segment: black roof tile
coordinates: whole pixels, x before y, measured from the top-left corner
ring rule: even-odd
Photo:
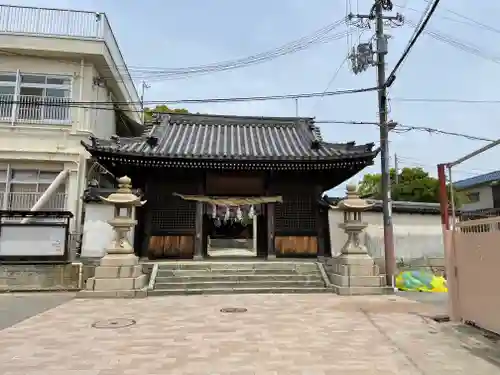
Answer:
[[[129,138],[116,137],[112,140],[94,140],[92,145],[85,145],[89,151],[107,151],[121,154],[150,156],[166,158],[225,159],[248,160],[332,160],[376,155],[377,150],[373,150],[373,143],[356,146],[354,142],[344,143],[328,143],[323,141],[320,130],[315,124],[313,118],[295,118],[253,117],[182,114],[163,114],[160,124],[146,126],[141,137]]]

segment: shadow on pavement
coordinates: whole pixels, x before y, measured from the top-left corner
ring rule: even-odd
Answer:
[[[499,367],[500,369],[500,336],[470,325],[465,324],[449,323],[445,323],[439,324],[443,331],[459,340],[462,347],[466,349],[474,355],[483,359]],[[447,307],[448,297],[446,293],[403,292],[399,291],[397,295],[411,300],[423,303],[427,305],[431,305],[447,315]]]
[[[42,293],[26,293],[20,294],[0,294],[0,330],[1,330],[14,325],[24,320],[58,306],[74,298],[74,294],[68,293],[52,293],[48,294]]]

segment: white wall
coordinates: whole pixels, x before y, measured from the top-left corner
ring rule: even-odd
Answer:
[[[83,228],[83,235],[81,253],[81,257],[100,258],[105,255],[105,251],[107,247],[111,242],[113,238],[113,232],[112,227],[106,222],[114,217],[114,207],[111,205],[100,203],[88,203],[85,207],[85,216]],[[134,238],[134,230],[132,228],[127,237],[133,248]],[[135,217],[135,208],[133,211],[133,217]]]
[[[397,213],[393,212],[393,219],[394,237],[396,258],[401,259],[413,259],[420,258],[424,256],[433,257],[440,257],[444,256],[444,252],[442,242],[442,232],[440,215],[422,214],[413,214]],[[377,258],[382,257],[384,244],[383,239],[383,217],[381,212],[363,212],[363,219],[368,225],[364,233],[361,237],[362,242],[367,248],[372,257]],[[343,211],[332,208],[329,213],[329,221],[332,253],[338,254],[345,243],[347,239],[346,233],[337,226],[343,221]]]
[[[29,57],[3,56],[0,60],[0,72],[15,72],[19,69],[23,73],[63,75],[72,77],[71,97],[74,102],[106,102],[110,100],[110,92],[107,87],[101,87],[94,85],[94,78],[100,76],[94,66],[88,62],[84,61],[82,70],[82,60],[73,61],[69,60]],[[50,127],[55,136],[60,136],[62,129],[69,128],[73,131],[92,131],[94,135],[107,137],[114,134],[114,113],[112,105],[103,105],[98,105],[98,109],[85,108],[91,105],[82,106],[83,108],[72,108],[71,112],[71,116],[73,120],[72,126],[57,125],[56,127]],[[33,124],[24,124],[19,122],[15,125],[28,125],[33,126]]]
[[[112,104],[98,104],[96,109],[86,109],[86,114],[89,118],[87,130],[91,131],[96,137],[101,138],[108,139],[116,133],[115,118],[115,113]],[[111,94],[107,87],[94,85],[88,94],[91,98],[90,100],[97,102],[106,102],[111,101]],[[94,67],[92,69],[92,73],[94,77],[98,77],[100,75]]]
[[[71,115],[72,122],[68,124],[24,123],[18,121],[14,125],[10,122],[0,122],[0,163],[14,161],[18,164],[35,162],[45,164],[49,170],[54,163],[69,168],[71,172],[67,182],[67,191],[68,197],[67,208],[76,216],[71,225],[71,230],[79,230],[79,219],[81,212],[81,205],[80,198],[85,187],[86,160],[90,157],[79,143],[83,140],[87,140],[90,134],[103,138],[108,138],[115,133],[115,124],[114,111],[106,109],[113,106],[102,104],[97,109],[87,108],[71,108]],[[15,73],[18,69],[23,73],[63,75],[72,77],[71,97],[74,102],[90,102],[99,101],[105,102],[110,99],[109,90],[105,87],[100,87],[93,84],[94,77],[99,76],[93,64],[79,61],[31,57],[3,56],[0,60],[0,72],[10,72]]]
[[[470,193],[479,193],[479,201],[477,202],[463,204],[460,208],[463,210],[469,211],[481,209],[489,209],[494,207],[492,187],[488,185],[479,186],[464,191],[465,194]]]
[[[27,26],[32,32],[28,35],[22,35],[22,33],[3,33],[0,40],[0,48],[6,50],[17,50],[23,55],[32,54],[46,56],[56,56],[66,58],[72,57],[79,60],[81,56],[86,56],[100,67],[100,71],[108,77],[115,77],[108,82],[113,88],[117,97],[120,102],[134,103],[126,106],[128,109],[132,109],[131,116],[135,121],[140,121],[140,114],[134,111],[139,109],[139,96],[132,80],[124,68],[126,63],[123,58],[115,41],[110,30],[105,28],[102,36],[110,43],[107,43],[103,40],[93,38],[94,32],[91,38],[59,37],[54,37],[43,33],[47,31],[44,27],[42,34],[37,35],[29,25],[18,25],[19,27]],[[33,19],[32,14],[28,19]],[[60,34],[61,29],[58,29]]]

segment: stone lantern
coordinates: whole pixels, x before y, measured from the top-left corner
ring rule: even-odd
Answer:
[[[339,209],[343,210],[344,221],[338,225],[348,236],[347,240],[341,250],[341,255],[352,254],[367,254],[367,250],[360,240],[360,236],[362,232],[368,225],[362,221],[362,212],[373,206],[373,204],[369,203],[365,200],[360,198],[356,191],[356,185],[348,185],[347,187],[346,198],[341,201],[338,205]]]
[[[108,204],[114,205],[114,217],[107,223],[112,227],[114,234],[113,238],[106,250],[106,254],[101,258],[99,266],[96,267],[94,277],[87,279],[86,291],[97,296],[106,297],[132,297],[141,294],[146,294],[145,289],[147,280],[146,276],[142,271],[142,267],[139,263],[138,258],[134,253],[134,249],[127,237],[128,232],[138,223],[133,218],[133,214],[135,207],[139,207],[146,203],[137,196],[132,193],[131,186],[131,179],[125,176],[118,179],[118,190],[107,197],[100,197],[102,201]],[[87,296],[88,293],[83,293]]]
[[[360,198],[357,193],[355,185],[347,185],[347,197],[341,201],[336,208],[343,211],[343,222],[337,225],[347,234],[347,239],[338,256],[334,257],[327,261],[326,270],[332,284],[332,288],[339,294],[344,295],[369,295],[390,293],[393,289],[385,287],[385,279],[379,272],[378,268],[368,253],[366,248],[361,242],[360,237],[367,224],[362,221],[362,212],[372,207],[372,204]]]
[[[127,237],[128,232],[138,223],[133,217],[133,212],[135,207],[139,207],[146,203],[146,201],[141,201],[139,197],[133,194],[131,188],[131,179],[125,176],[118,179],[118,190],[107,197],[100,197],[102,201],[108,204],[114,205],[114,217],[108,221],[114,232],[114,237],[110,245],[106,250],[106,258],[111,259],[115,254],[123,262],[123,254],[129,259],[136,259],[133,247],[130,243]]]

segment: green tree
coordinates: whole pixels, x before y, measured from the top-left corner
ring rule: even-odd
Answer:
[[[184,114],[190,112],[186,109],[180,108],[170,108],[166,105],[157,105],[156,107],[152,108],[147,108],[149,107],[144,108],[145,115],[144,116],[145,122],[148,122],[152,120],[152,117],[153,113],[157,112],[162,113],[180,113]]]
[[[391,180],[391,195],[393,200],[402,201],[420,202],[435,203],[439,202],[439,183],[438,179],[431,176],[421,168],[403,168],[398,175],[398,182],[396,185],[396,171],[393,169],[390,170]],[[358,187],[358,191],[361,196],[368,197],[375,199],[382,199],[381,188],[381,174],[366,174]],[[455,204],[458,206],[465,200],[461,194],[454,192]]]
[[[368,197],[376,199],[381,199],[381,174],[364,174],[363,179],[358,186],[358,192],[360,196],[364,197]],[[394,180],[395,174],[395,170],[390,168],[391,179]]]

